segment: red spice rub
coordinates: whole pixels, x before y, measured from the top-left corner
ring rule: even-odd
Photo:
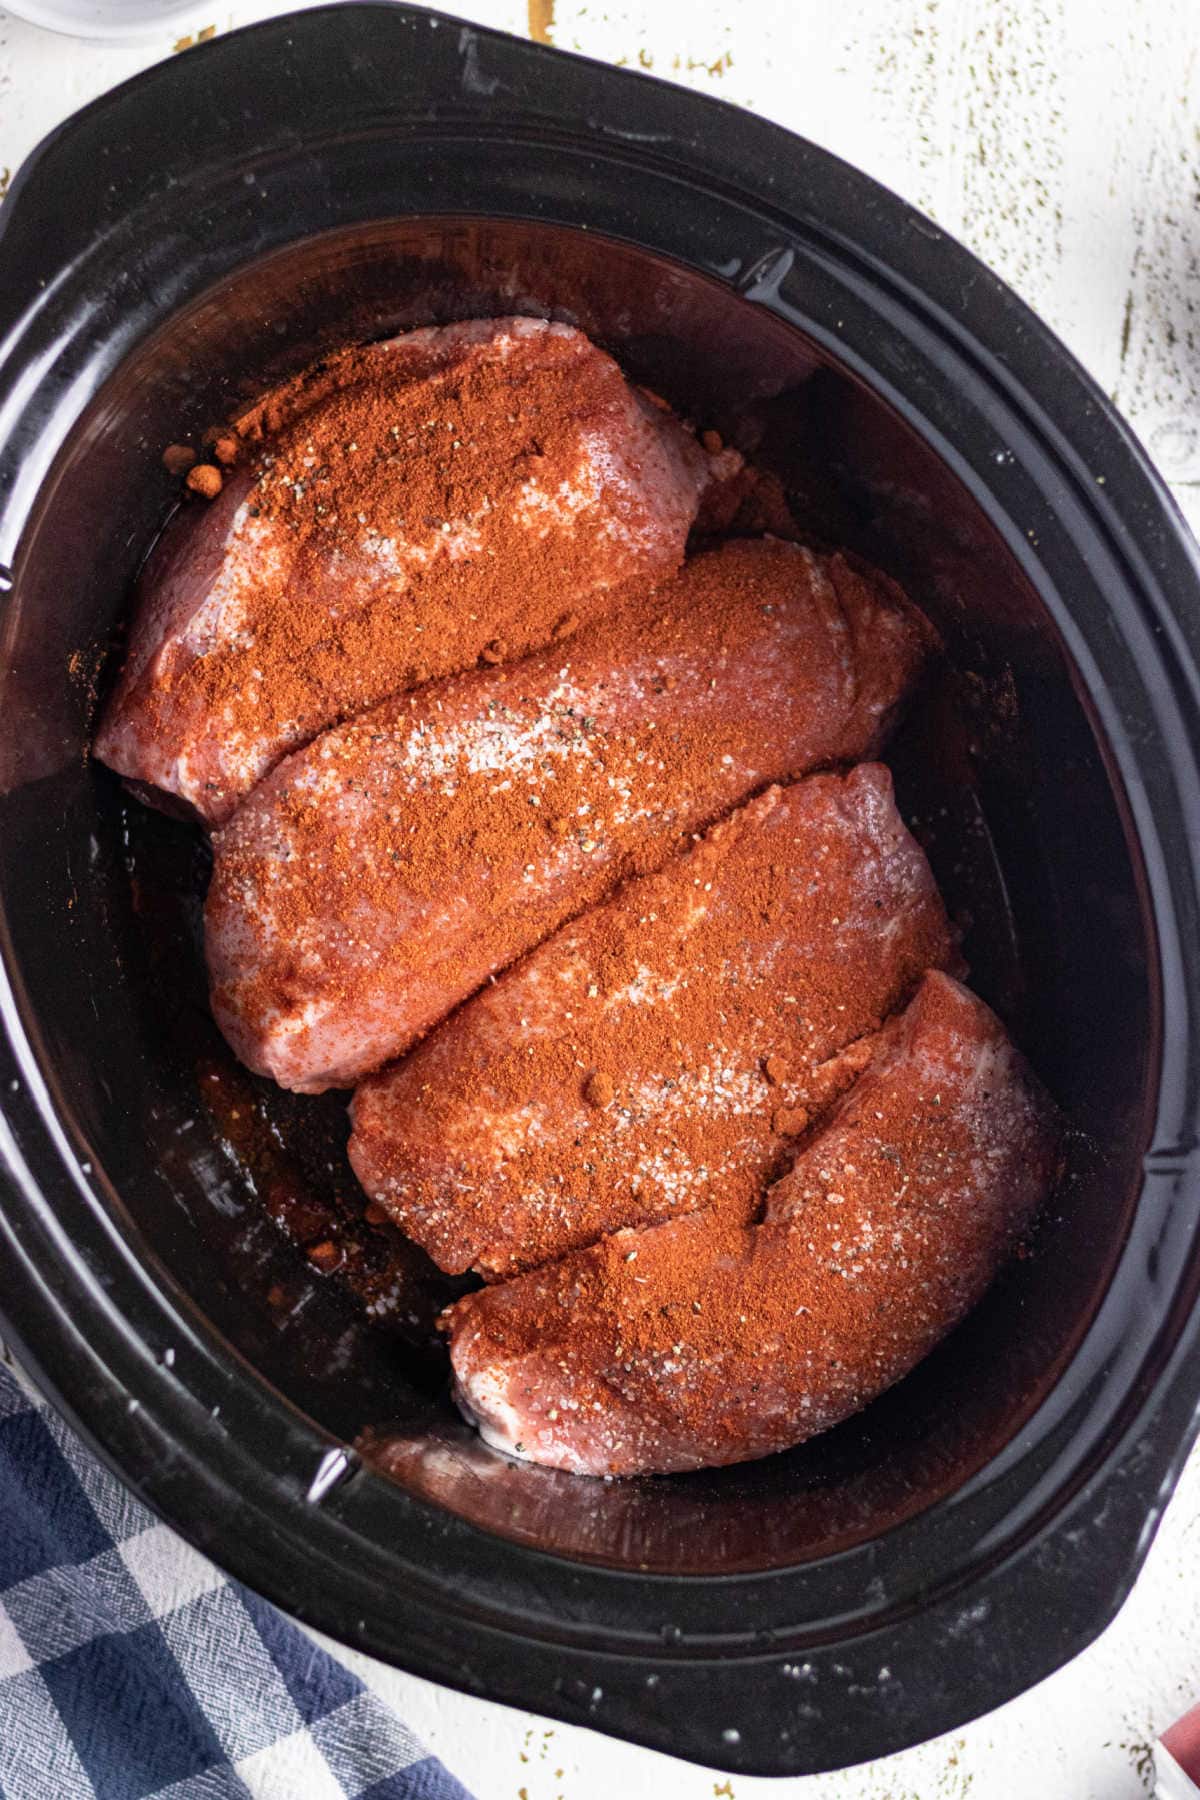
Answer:
[[[398,698],[321,738],[279,766],[214,840],[215,868],[205,916],[214,1014],[236,1052],[248,1065],[301,1092],[348,1084],[396,1056],[493,974],[628,876],[647,871],[750,792],[823,763],[854,760],[875,750],[925,654],[928,629],[890,584],[791,545],[745,541],[694,559],[647,603],[521,665],[484,669]]]
[[[571,327],[520,318],[463,323],[342,351],[240,423],[246,437],[270,433],[255,462],[225,473],[210,464],[192,468],[187,483],[214,503],[168,534],[147,568],[125,668],[96,741],[96,754],[125,776],[183,800],[210,823],[226,820],[241,797],[287,751],[402,688],[472,666],[489,645],[513,657],[549,642],[567,613],[590,617],[618,590],[667,576],[679,565],[697,504],[711,477],[737,467],[736,452],[710,457],[671,415],[652,409],[625,381],[616,364]],[[220,436],[215,451],[228,464],[232,441]]]
[[[464,1298],[444,1315],[462,1407],[496,1446],[555,1467],[598,1475],[662,1472],[738,1462],[795,1445],[857,1411],[911,1369],[977,1301],[1049,1192],[1059,1168],[1059,1129],[1053,1109],[993,1014],[958,983],[936,972],[927,977],[907,1011],[886,1029],[872,1063],[769,1194],[764,1224],[748,1227],[701,1212],[642,1232],[623,1232],[554,1265]]]
[[[798,1135],[870,1056],[845,1051],[904,1002],[926,969],[950,962],[954,943],[928,864],[896,812],[888,770],[864,764],[848,776],[816,775],[785,790],[772,788],[711,831],[696,847],[566,926],[451,1016],[401,1063],[362,1084],[355,1095],[349,1157],[365,1189],[445,1270],[507,1277],[618,1230],[709,1207],[746,1223],[755,1215],[765,1181]]]

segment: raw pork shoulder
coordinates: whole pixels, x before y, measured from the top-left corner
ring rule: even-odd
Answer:
[[[884,1031],[873,1061],[768,1194],[764,1223],[748,1227],[701,1212],[645,1231],[617,1233],[586,1251],[461,1300],[444,1315],[461,1404],[492,1445],[554,1467],[597,1476],[665,1472],[740,1462],[795,1445],[856,1412],[910,1370],[977,1302],[1046,1196],[1058,1172],[1059,1132],[1053,1109],[997,1019],[982,1002],[944,974],[931,973],[903,1014]]]
[[[401,1053],[488,978],[631,874],[646,872],[759,787],[874,752],[922,662],[929,631],[891,584],[785,543],[741,542],[692,559],[674,580],[614,621],[518,664],[449,679],[388,702],[285,759],[214,838],[215,864],[205,917],[214,1014],[237,1054],[250,1067],[302,1092],[349,1084]]]
[[[354,1100],[350,1159],[365,1189],[445,1270],[504,1276],[546,1262],[622,1227],[644,1225],[709,1206],[748,1224],[759,1206],[763,1184],[808,1123],[871,1054],[865,1038],[907,999],[927,969],[951,961],[954,941],[927,861],[896,812],[888,770],[867,763],[845,777],[821,774],[754,799],[687,852],[566,926],[454,1013],[403,1061],[360,1085]]]
[[[481,655],[517,656],[548,642],[564,619],[592,617],[612,595],[634,582],[644,586],[676,570],[700,499],[710,481],[740,461],[732,451],[710,457],[672,415],[648,404],[609,358],[574,328],[513,317],[423,330],[336,356],[299,382],[277,409],[285,415],[254,464],[233,471],[217,501],[167,532],[144,577],[126,662],[96,742],[96,755],[152,797],[171,796],[211,823],[221,822],[279,758],[325,728],[417,683],[472,666]]]

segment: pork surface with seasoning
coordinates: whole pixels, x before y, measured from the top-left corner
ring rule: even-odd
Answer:
[[[279,766],[214,838],[214,872],[205,914],[213,1014],[246,1065],[302,1092],[350,1084],[401,1053],[491,976],[632,874],[645,873],[750,793],[821,764],[855,760],[876,750],[927,653],[929,631],[890,583],[791,545],[747,540],[695,558],[650,598],[603,626],[519,664],[470,673],[398,698],[323,736]]]
[[[768,1192],[763,1223],[747,1226],[703,1211],[644,1231],[616,1233],[585,1251],[459,1301],[445,1316],[460,1404],[492,1445],[550,1466],[593,1475],[630,1475],[737,1463],[794,1445],[855,1413],[909,1371],[976,1304],[1045,1199],[1058,1174],[1060,1133],[1053,1107],[988,1007],[946,975],[927,976],[907,1010],[884,1030],[870,1065],[800,1149],[791,1168]]]
[[[421,681],[547,644],[561,620],[592,617],[631,583],[646,585],[678,568],[698,505],[710,483],[739,466],[735,452],[707,453],[672,414],[650,405],[582,332],[536,319],[509,317],[420,330],[332,356],[258,411],[275,427],[225,478],[223,492],[197,516],[193,508],[168,532],[146,568],[123,671],[96,740],[96,755],[148,794],[220,823],[280,757],[330,725]]]
[[[743,1224],[753,1218],[765,1182],[808,1123],[863,1066],[871,1034],[909,996],[926,970],[953,960],[953,938],[928,863],[896,812],[888,770],[866,763],[847,776],[817,775],[755,798],[657,873],[633,881],[554,935],[453,1014],[404,1060],[358,1087],[350,1159],[368,1194],[447,1271],[505,1276],[550,1260],[622,1227],[643,1225],[708,1206]]]

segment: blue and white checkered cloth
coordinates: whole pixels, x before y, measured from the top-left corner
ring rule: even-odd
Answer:
[[[271,1606],[224,1576],[122,1488],[62,1423],[0,1364],[0,1800],[373,1800],[470,1800],[465,1791],[366,1687]]]

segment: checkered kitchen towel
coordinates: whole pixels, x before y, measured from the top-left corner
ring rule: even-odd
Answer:
[[[68,1429],[0,1364],[0,1800],[342,1800],[470,1800],[465,1791],[363,1684],[272,1607],[220,1573],[161,1523],[95,1461]]]

